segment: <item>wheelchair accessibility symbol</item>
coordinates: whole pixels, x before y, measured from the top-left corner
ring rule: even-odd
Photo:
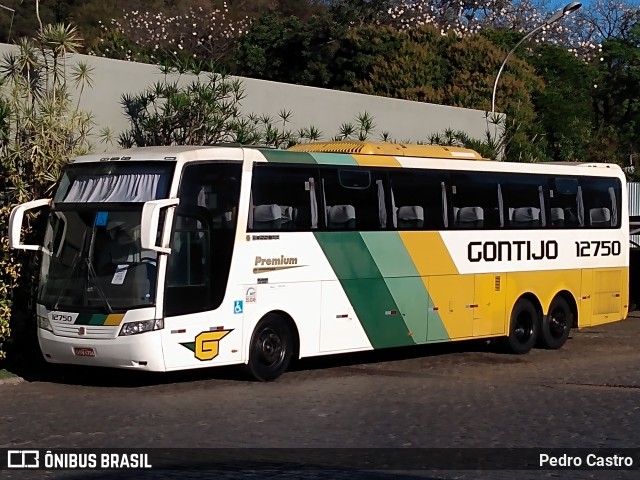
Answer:
[[[243,313],[243,301],[241,300],[237,300],[235,301],[234,302],[234,314],[239,314]]]

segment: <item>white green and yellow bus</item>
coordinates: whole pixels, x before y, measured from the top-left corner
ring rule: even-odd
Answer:
[[[472,339],[496,339],[512,352],[523,355],[536,345],[555,350],[564,344],[572,327],[585,327],[625,319],[628,309],[629,226],[625,176],[618,166],[610,164],[519,164],[486,160],[470,149],[366,142],[328,142],[299,145],[288,150],[232,146],[147,147],[80,157],[65,167],[54,197],[16,206],[10,218],[10,245],[42,252],[37,311],[39,345],[48,362],[158,371],[171,371],[223,365],[243,365],[257,380],[274,380],[286,370],[291,359],[385,348]],[[21,225],[27,209],[46,207],[47,227],[42,246],[21,244]]]

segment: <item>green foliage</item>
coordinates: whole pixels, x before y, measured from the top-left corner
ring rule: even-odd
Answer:
[[[152,52],[147,49],[141,47],[118,31],[113,29],[108,29],[98,38],[93,41],[89,49],[92,54],[109,58],[122,60],[135,61],[143,63],[151,63],[163,58],[160,54],[158,59],[154,57]]]
[[[452,35],[441,35],[440,31],[428,26],[408,31],[401,31],[388,27],[365,26],[351,31],[343,40],[334,57],[336,69],[342,72],[342,80],[350,90],[362,93],[476,109],[489,110],[494,78],[505,53],[482,36],[468,36],[460,38]],[[513,58],[501,78],[497,98],[499,107],[508,116],[505,125],[508,140],[504,142],[503,151],[506,160],[529,161],[547,159],[542,149],[544,145],[541,127],[536,123],[537,117],[533,102],[533,92],[542,88],[542,82],[529,65],[521,60]]]
[[[358,26],[376,24],[381,20],[386,18],[386,13],[395,2],[392,0],[332,0],[330,4],[329,10],[336,22],[347,25],[353,25]]]
[[[602,61],[599,65],[599,75],[594,85],[593,96],[595,108],[595,130],[606,139],[611,137],[611,132],[602,132],[605,128],[610,127],[614,129],[618,147],[616,151],[612,151],[606,156],[615,155],[618,161],[622,161],[631,154],[636,153],[640,150],[640,101],[638,97],[640,90],[640,20],[638,20],[626,37],[609,39],[603,45]],[[600,150],[604,148],[606,144],[600,144]]]
[[[193,73],[197,77],[186,85],[181,84],[179,75],[170,77],[169,73],[176,73],[176,69],[166,65],[162,68],[165,78],[141,93],[123,95],[122,102],[124,112],[130,123],[130,129],[119,136],[119,143],[123,148],[164,145],[208,145],[224,143],[233,143],[261,145],[285,148],[305,140],[317,140],[321,134],[315,127],[304,128],[295,133],[288,128],[292,114],[284,110],[279,113],[279,121],[268,116],[242,113],[241,102],[245,95],[242,81],[222,73],[206,73],[181,64],[179,73]],[[103,131],[103,137],[110,135],[110,131]]]
[[[411,52],[407,52],[409,35],[390,27],[380,27],[367,26],[349,30],[338,43],[338,47],[333,59],[335,74],[333,87],[345,90],[355,90],[360,92],[394,97],[407,87],[406,79],[408,74],[413,76],[416,72],[398,72],[406,63]],[[389,81],[373,84],[369,78],[372,73],[385,68],[393,68],[394,72],[388,75]],[[438,60],[427,51],[423,57],[415,60],[428,62],[433,66]],[[418,81],[423,79],[413,77]]]
[[[589,138],[593,126],[591,90],[597,73],[591,65],[579,59],[562,47],[549,45],[545,45],[536,50],[535,54],[528,57],[528,62],[535,68],[536,72],[544,81],[544,88],[535,90],[533,97],[539,121],[543,129],[547,144],[547,155],[555,161],[573,161],[586,158],[588,145],[585,139]]]
[[[463,147],[474,150],[481,154],[483,158],[487,158],[495,160],[501,158],[505,138],[504,134],[493,135],[491,129],[487,129],[485,138],[481,140],[470,137],[466,132],[460,130],[446,129],[442,132],[435,133],[428,135],[428,143],[434,145]],[[496,130],[499,132],[505,132],[502,130]]]
[[[245,94],[241,82],[220,74],[212,73],[198,79],[183,87],[179,85],[178,80],[158,82],[144,92],[134,95],[123,95],[122,104],[131,126],[130,130],[121,134],[119,142],[123,147],[159,145],[198,145],[237,141],[239,139],[247,140],[251,137],[247,123],[241,121],[239,103]]]
[[[71,97],[72,89],[82,90],[91,85],[90,70],[86,63],[68,64],[68,54],[76,52],[81,46],[81,41],[75,28],[60,24],[45,26],[35,38],[23,38],[18,41],[19,52],[5,55],[0,65],[4,88],[0,103],[0,193],[0,234],[2,238],[0,245],[0,359],[4,354],[4,345],[9,337],[11,312],[13,306],[13,325],[17,324],[17,319],[24,323],[29,317],[29,302],[34,272],[33,257],[8,248],[7,227],[11,205],[20,203],[49,195],[63,165],[72,157],[87,152],[90,147],[87,137],[93,124],[89,113],[81,111]],[[33,216],[25,232],[27,241],[38,235]]]
[[[351,140],[355,140],[362,141],[369,140],[369,138],[376,126],[375,122],[373,117],[365,111],[365,112],[356,115],[355,120],[356,120],[356,124],[349,122],[342,123],[339,129],[339,133],[332,139],[336,141]]]
[[[329,86],[332,74],[328,60],[332,55],[333,44],[332,40],[336,34],[337,28],[329,15],[315,16],[303,22],[297,17],[273,13],[261,17],[253,23],[249,31],[237,41],[234,53],[234,71],[240,75],[288,83],[298,83],[313,86]]]

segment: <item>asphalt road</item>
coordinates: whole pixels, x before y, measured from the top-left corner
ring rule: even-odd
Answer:
[[[625,321],[573,332],[567,344],[559,351],[534,350],[523,357],[495,353],[483,343],[476,342],[334,357],[304,362],[272,384],[239,381],[234,370],[211,370],[164,376],[133,375],[126,372],[76,370],[44,375],[16,385],[0,385],[0,448],[27,448],[116,447],[120,448],[193,447],[438,448],[537,447],[547,449],[640,447],[640,314]],[[117,478],[331,478],[404,480],[414,478],[638,478],[638,471],[524,471],[382,472],[288,471],[260,469],[241,473],[188,471],[120,472],[0,472],[4,478],[90,478],[109,480]]]

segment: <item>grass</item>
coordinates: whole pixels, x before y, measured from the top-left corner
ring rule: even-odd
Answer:
[[[0,379],[12,378],[16,376],[15,375],[8,371],[3,369],[0,369]]]

